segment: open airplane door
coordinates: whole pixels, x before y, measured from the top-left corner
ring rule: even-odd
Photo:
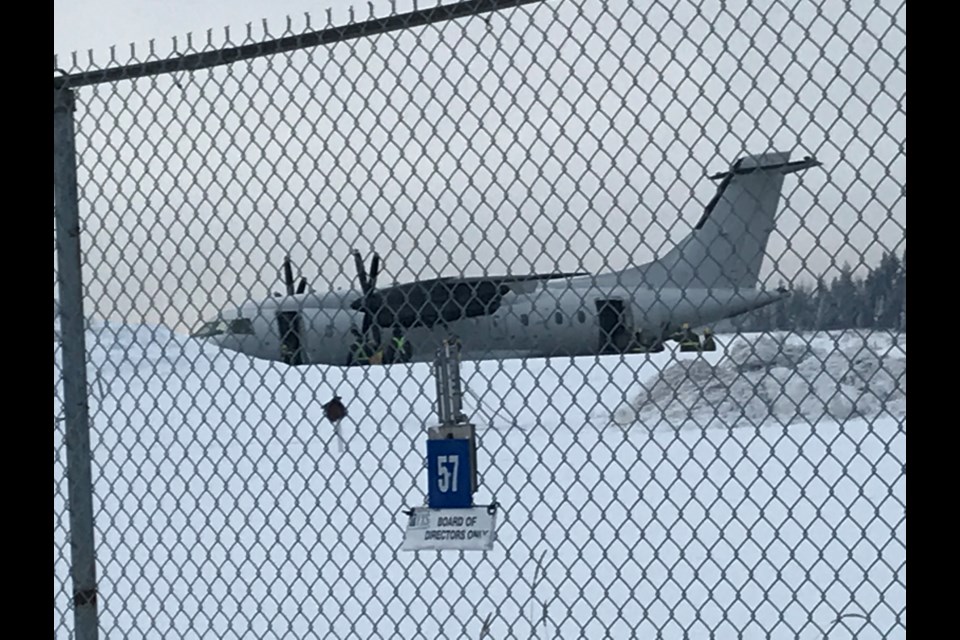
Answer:
[[[599,353],[604,354],[615,354],[628,352],[632,339],[632,319],[630,311],[621,298],[599,299],[595,301],[599,323]]]
[[[276,316],[280,339],[280,346],[281,358],[284,363],[294,366],[304,364],[306,360],[303,356],[306,346],[303,339],[303,329],[302,316],[296,311],[279,311]]]

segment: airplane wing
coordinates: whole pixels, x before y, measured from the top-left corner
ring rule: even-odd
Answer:
[[[553,273],[524,275],[488,276],[477,276],[461,277],[453,276],[436,279],[454,283],[471,283],[494,282],[508,286],[513,284],[524,283],[535,281],[544,281],[578,277],[588,275],[588,272],[557,272]]]
[[[351,308],[371,314],[382,327],[396,323],[406,327],[431,326],[439,322],[450,322],[463,318],[485,315],[495,312],[500,305],[503,296],[512,292],[522,292],[532,290],[531,284],[541,281],[574,277],[586,274],[578,273],[556,272],[545,274],[494,276],[450,276],[404,283],[376,289],[367,296],[356,299],[350,304]]]

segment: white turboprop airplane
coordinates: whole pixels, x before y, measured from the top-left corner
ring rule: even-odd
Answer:
[[[361,289],[326,293],[307,292],[304,278],[295,291],[289,257],[283,265],[287,295],[249,302],[203,324],[192,336],[250,356],[295,365],[321,364],[342,366],[372,363],[353,359],[353,348],[361,343],[375,347],[397,335],[413,348],[406,361],[432,361],[437,348],[452,335],[459,339],[462,360],[476,360],[617,354],[633,351],[656,351],[684,326],[701,327],[768,305],[789,294],[784,290],[767,291],[756,288],[769,237],[774,225],[785,175],[821,165],[810,156],[791,163],[789,151],[741,157],[729,170],[709,177],[721,182],[694,230],[664,257],[619,271],[594,275],[579,273],[538,274],[523,276],[446,277],[376,288],[381,258],[374,254],[369,278],[358,251],[354,253]]]

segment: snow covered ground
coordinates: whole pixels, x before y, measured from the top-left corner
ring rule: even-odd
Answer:
[[[836,334],[725,337],[717,353],[466,363],[468,411],[480,428],[480,503],[501,502],[496,548],[489,552],[400,552],[405,519],[399,511],[425,502],[425,428],[433,423],[434,383],[425,365],[364,369],[290,368],[217,351],[160,328],[95,326],[88,330],[101,626],[104,637],[263,638],[479,638],[483,620],[490,616],[489,638],[905,638],[905,336]],[[63,424],[55,422],[55,636],[68,637],[71,627]],[[348,403],[347,451],[341,454],[319,406],[336,392]],[[55,412],[60,412],[57,364]],[[534,581],[540,558],[545,577]]]

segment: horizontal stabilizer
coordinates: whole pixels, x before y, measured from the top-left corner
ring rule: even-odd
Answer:
[[[776,171],[784,175],[814,167],[822,166],[822,163],[807,155],[803,160],[788,162],[772,163],[761,165],[757,165],[757,159],[753,157],[742,158],[730,171],[720,172],[707,177],[715,181],[733,175],[746,175],[760,170],[765,171]]]

